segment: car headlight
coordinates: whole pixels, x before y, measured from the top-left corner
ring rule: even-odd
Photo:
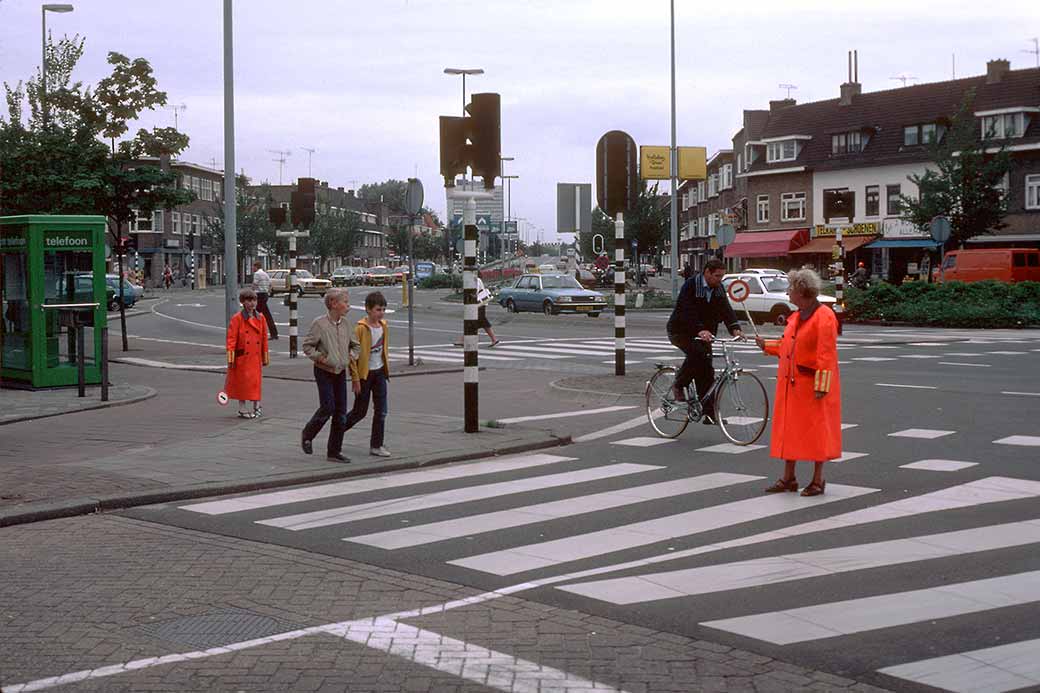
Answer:
[[[573,300],[571,296],[559,296],[556,300],[561,303],[566,302],[570,302]]]

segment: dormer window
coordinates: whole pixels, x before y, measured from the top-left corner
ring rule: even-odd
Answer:
[[[945,133],[945,127],[932,123],[925,123],[904,127],[904,146],[911,146],[931,144],[939,141]]]
[[[984,139],[1007,139],[1023,137],[1027,124],[1026,114],[1022,112],[1006,113],[986,116],[982,117],[982,135]]]
[[[859,130],[832,135],[832,155],[840,155],[850,153],[858,153],[862,151],[865,144],[864,138]]]
[[[797,157],[797,145],[795,140],[785,140],[777,142],[770,142],[767,146],[767,163],[771,163],[785,161],[794,161]]]

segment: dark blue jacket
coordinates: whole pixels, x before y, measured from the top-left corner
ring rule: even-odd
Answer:
[[[722,286],[712,289],[708,288],[702,274],[698,272],[685,281],[681,289],[675,306],[667,324],[667,334],[682,337],[694,337],[702,330],[706,330],[715,335],[720,322],[724,323],[731,332],[739,327],[739,323]]]

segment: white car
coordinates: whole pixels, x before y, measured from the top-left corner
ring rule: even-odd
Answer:
[[[744,315],[744,305],[753,317],[766,317],[777,326],[786,324],[788,315],[797,308],[788,300],[787,291],[789,283],[786,274],[759,274],[742,272],[738,274],[729,274],[724,276],[723,283],[727,290],[734,280],[740,279],[746,282],[750,289],[748,297],[743,305],[730,300],[731,305],[739,318]],[[817,298],[821,304],[833,310],[836,300],[829,296],[821,295]]]
[[[314,277],[307,269],[296,269],[295,282],[298,295],[302,296],[308,293],[324,296],[326,291],[331,287],[331,281]],[[277,293],[287,293],[290,271],[286,269],[278,269],[268,270],[271,282],[270,295],[273,296]]]
[[[748,268],[741,271],[741,274],[772,275],[787,275],[787,271],[769,268]]]

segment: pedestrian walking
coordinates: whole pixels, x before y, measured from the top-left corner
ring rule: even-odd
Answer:
[[[256,311],[257,297],[253,289],[245,288],[238,292],[242,310],[232,316],[226,335],[227,367],[225,391],[229,399],[238,399],[238,417],[252,419],[262,415],[262,368],[269,365],[269,358],[267,334],[263,316]]]
[[[168,290],[171,286],[173,282],[173,273],[172,269],[169,264],[166,264],[163,272],[163,276],[164,288]]]
[[[257,310],[265,317],[271,340],[279,340],[278,331],[268,305],[271,283],[270,276],[263,270],[261,262],[254,262],[253,267],[254,271],[253,278],[253,288],[257,295]]]
[[[502,341],[495,336],[492,325],[487,317],[486,310],[487,306],[490,302],[492,295],[490,291],[486,288],[478,270],[477,277],[477,293],[476,297],[478,305],[478,329],[483,329],[492,341],[488,348],[493,347]],[[463,346],[464,342],[463,338],[459,338],[454,342],[454,346]]]
[[[826,483],[823,477],[824,462],[841,457],[841,426],[840,381],[837,350],[837,319],[833,311],[822,306],[817,299],[822,285],[820,277],[813,270],[797,270],[789,273],[788,296],[798,309],[790,316],[782,338],[778,340],[768,340],[756,335],[756,343],[765,353],[779,357],[770,455],[785,461],[784,473],[765,493],[798,492],[795,470],[796,460],[812,461],[815,465],[812,482],[800,491],[802,496],[816,496],[824,493]]]
[[[342,288],[331,288],[326,293],[324,299],[327,314],[314,319],[302,343],[303,353],[314,362],[313,370],[319,397],[319,406],[302,431],[301,443],[304,454],[312,454],[312,441],[331,417],[332,422],[327,445],[327,459],[348,464],[349,459],[341,453],[347,415],[347,375],[350,365],[353,330],[344,318],[349,310],[349,295],[347,290]]]
[[[388,413],[389,347],[389,329],[384,317],[387,302],[381,291],[367,294],[365,302],[366,316],[355,325],[354,341],[360,348],[352,353],[350,367],[354,404],[345,424],[345,430],[349,430],[366,416],[370,400],[373,404],[373,417],[370,439],[370,455],[389,458],[392,454],[384,447],[385,421]]]

